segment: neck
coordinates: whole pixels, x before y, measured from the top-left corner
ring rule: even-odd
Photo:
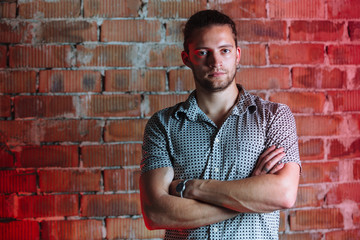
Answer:
[[[235,80],[229,87],[221,91],[215,92],[209,92],[197,87],[196,92],[196,96],[198,104],[200,108],[218,127],[222,125],[226,118],[227,118],[228,114],[236,102],[238,97],[239,91],[236,85]]]

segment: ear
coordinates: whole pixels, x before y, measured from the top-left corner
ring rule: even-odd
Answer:
[[[181,53],[181,57],[184,64],[190,68],[191,68],[190,60],[189,58],[189,54],[187,52],[183,51]]]
[[[236,63],[239,64],[241,57],[241,51],[240,47],[237,47],[236,52],[237,52]]]

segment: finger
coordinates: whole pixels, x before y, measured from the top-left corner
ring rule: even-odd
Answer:
[[[276,158],[276,160],[278,160],[277,156],[280,154],[284,153],[283,150],[285,149],[281,148],[278,148],[271,151],[265,156],[264,155],[262,159],[258,159],[260,160],[260,165],[259,163],[258,169],[262,170],[267,163],[268,165],[268,162],[273,161],[274,158]],[[271,163],[267,166],[267,169],[271,169],[275,164],[277,161],[276,162],[271,166],[270,167]]]
[[[285,155],[285,153],[283,152],[280,153],[274,156],[266,162],[262,169],[262,171],[266,173],[270,172],[274,166],[280,162]]]
[[[276,146],[274,145],[272,146],[267,149],[260,155],[255,168],[258,168],[262,162],[263,158],[269,154],[271,152],[276,149]]]
[[[281,163],[276,165],[270,170],[271,171],[267,173],[273,174],[277,172],[283,168],[285,164],[283,163]]]

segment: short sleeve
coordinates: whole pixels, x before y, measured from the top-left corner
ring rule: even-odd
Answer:
[[[145,128],[143,141],[142,152],[143,157],[141,163],[141,172],[142,174],[150,170],[166,167],[172,167],[172,165],[169,154],[169,147],[166,129],[165,125],[160,113],[156,113],[148,122]]]
[[[301,169],[301,165],[298,146],[298,138],[296,129],[296,125],[294,117],[289,107],[283,104],[278,104],[278,107],[275,112],[272,116],[269,122],[267,129],[266,148],[271,147],[269,146],[275,145],[279,147],[283,147],[285,150],[286,156],[282,159],[281,163],[294,162],[298,163]]]

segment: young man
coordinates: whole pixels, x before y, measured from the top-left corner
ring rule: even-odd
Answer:
[[[235,74],[240,60],[241,50],[237,45],[235,24],[229,17],[214,10],[205,10],[197,13],[190,18],[185,26],[184,50],[182,54],[183,63],[193,71],[196,89],[186,101],[158,112],[149,120],[145,130],[143,146],[142,174],[140,180],[140,189],[143,214],[146,225],[149,229],[167,229],[165,239],[278,239],[279,210],[292,207],[296,199],[300,168],[295,122],[290,110],[287,106],[266,101],[250,94],[235,82]]]

